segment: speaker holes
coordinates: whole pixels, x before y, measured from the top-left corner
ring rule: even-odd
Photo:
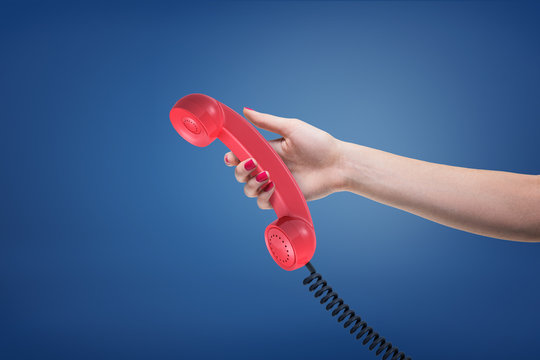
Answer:
[[[187,118],[187,117],[183,119],[183,123],[186,128],[191,132],[195,134],[198,134],[202,131],[197,123],[197,122],[190,118]]]
[[[276,261],[285,265],[291,261],[290,244],[287,238],[279,235],[275,233],[270,232],[268,239],[268,247],[275,261]]]

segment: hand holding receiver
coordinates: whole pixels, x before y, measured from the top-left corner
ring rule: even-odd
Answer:
[[[176,131],[186,140],[192,144],[201,147],[207,146],[218,137],[241,161],[250,158],[256,158],[259,167],[258,171],[270,171],[276,189],[269,201],[279,218],[267,227],[265,233],[265,241],[270,254],[279,266],[286,270],[293,270],[304,266],[313,256],[316,245],[315,234],[310,213],[304,197],[291,173],[278,155],[262,135],[243,117],[225,105],[210,97],[202,94],[190,94],[179,100],[170,111],[170,120]]]

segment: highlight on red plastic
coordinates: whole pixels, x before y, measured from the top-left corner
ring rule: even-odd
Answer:
[[[311,259],[315,251],[316,239],[312,220],[307,204],[301,191],[289,170],[278,155],[262,135],[243,117],[222,103],[208,96],[201,94],[190,94],[178,100],[170,112],[170,120],[176,131],[186,140],[192,144],[201,147],[207,146],[217,138],[221,141],[242,161],[248,158],[254,158],[258,165],[254,172],[269,171],[276,189],[269,200],[278,218],[267,227],[265,233],[265,239],[266,245],[274,261],[285,270],[294,270],[303,266]]]

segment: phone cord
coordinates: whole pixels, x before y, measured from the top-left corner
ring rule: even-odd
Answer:
[[[339,297],[316,270],[312,264],[308,262],[305,266],[311,274],[302,281],[305,286],[315,281],[308,289],[311,292],[315,291],[314,296],[316,299],[326,293],[321,299],[319,303],[324,304],[330,301],[326,306],[326,310],[331,310],[334,306],[335,308],[331,313],[332,316],[337,316],[340,312],[344,312],[337,318],[338,323],[348,319],[343,325],[345,329],[353,325],[349,332],[351,334],[360,329],[355,337],[358,341],[364,334],[366,336],[361,345],[366,345],[371,341],[373,342],[368,346],[369,350],[374,350],[378,345],[378,349],[374,352],[376,356],[380,355],[384,350],[383,360],[387,359],[391,356],[391,360],[411,360],[406,355],[381,336],[370,327]]]

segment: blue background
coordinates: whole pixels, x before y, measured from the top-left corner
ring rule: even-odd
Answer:
[[[273,263],[264,245],[263,230],[275,215],[258,209],[253,199],[247,199],[222,159],[226,148],[219,142],[201,150],[182,140],[171,127],[167,114],[176,100],[191,92],[207,93],[239,111],[245,106],[278,115],[301,118],[345,140],[420,159],[459,166],[539,174],[540,8],[536,4],[503,2],[340,2],[260,2],[151,4],[131,3],[74,5],[7,2],[0,7],[1,65],[1,138],[0,359],[211,359],[374,358],[345,332],[300,283],[307,271],[284,272]],[[339,293],[375,328],[415,359],[514,359],[538,356],[540,246],[491,239],[451,229],[351,194],[339,193],[310,204],[319,242],[313,262]]]

